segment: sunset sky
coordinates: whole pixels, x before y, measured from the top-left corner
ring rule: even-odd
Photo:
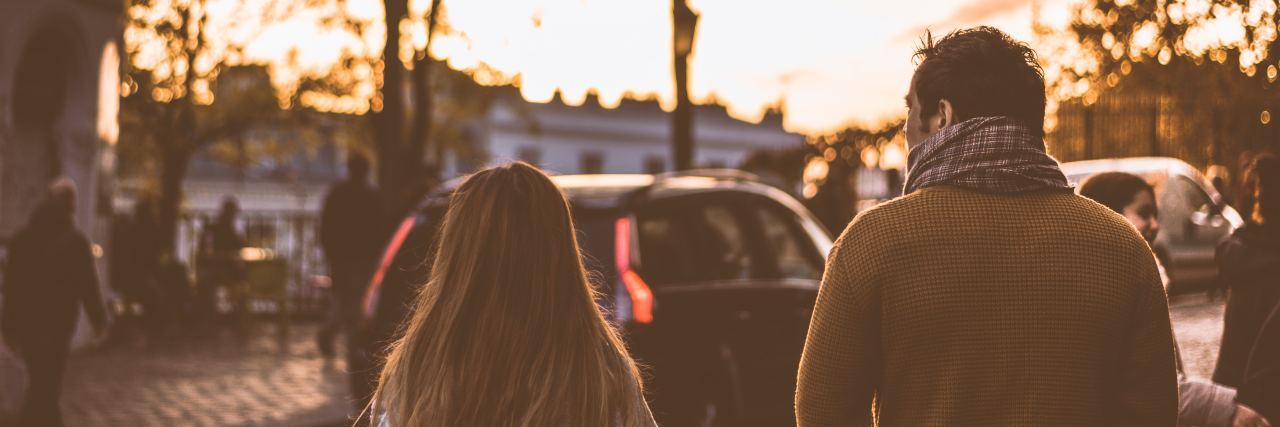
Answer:
[[[912,70],[911,51],[926,27],[940,34],[956,28],[983,24],[996,26],[1025,41],[1031,38],[1032,0],[913,0],[891,1],[843,0],[690,0],[701,16],[691,68],[691,92],[696,102],[716,99],[728,105],[732,114],[745,120],[758,120],[765,109],[782,101],[785,107],[787,129],[810,134],[831,131],[852,123],[873,126],[904,113],[902,99]],[[446,17],[453,34],[436,40],[432,53],[458,69],[469,69],[483,63],[510,76],[519,75],[525,98],[544,103],[559,89],[568,103],[581,103],[590,89],[597,90],[605,106],[615,105],[627,93],[641,98],[657,96],[665,106],[673,105],[672,96],[670,0],[445,0]],[[257,61],[280,61],[286,51],[297,50],[297,64],[320,69],[334,63],[343,48],[356,52],[379,52],[383,36],[379,30],[362,38],[338,31],[316,32],[313,24],[323,12],[318,11],[270,28],[254,39],[245,58]],[[1041,21],[1065,28],[1072,0],[1040,0]],[[362,19],[380,22],[383,14],[380,0],[348,0],[346,12]],[[427,0],[411,2],[411,8],[422,11]]]

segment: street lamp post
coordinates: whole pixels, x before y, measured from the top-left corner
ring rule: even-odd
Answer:
[[[693,106],[688,95],[688,59],[692,51],[699,16],[690,8],[686,0],[673,0],[673,55],[676,96],[677,103],[672,118],[672,135],[674,170],[687,170],[693,168],[694,149],[693,130]]]

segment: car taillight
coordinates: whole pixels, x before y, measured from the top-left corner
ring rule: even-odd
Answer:
[[[627,217],[620,217],[615,224],[615,254],[617,270],[620,280],[624,286],[631,301],[631,311],[632,318],[636,323],[645,324],[653,323],[653,295],[649,287],[632,267],[631,258],[632,243],[631,238],[632,234],[631,219]]]
[[[362,303],[364,319],[368,320],[373,318],[376,313],[376,308],[381,286],[387,272],[408,235],[416,222],[415,216],[410,216],[400,224],[383,254],[378,266],[366,290]]]

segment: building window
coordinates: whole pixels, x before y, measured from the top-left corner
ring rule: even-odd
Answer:
[[[525,147],[519,147],[517,150],[517,160],[523,161],[532,165],[540,167],[542,151],[535,147]]]
[[[599,174],[603,172],[604,157],[602,153],[598,152],[583,152],[580,157],[580,171],[584,174]]]
[[[665,158],[660,156],[651,156],[646,158],[644,164],[646,173],[651,174],[658,174],[666,172]]]

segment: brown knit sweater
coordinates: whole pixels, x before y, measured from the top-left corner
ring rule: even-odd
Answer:
[[[945,186],[926,188],[858,215],[838,239],[829,259],[801,362],[796,400],[800,426],[893,425],[1141,425],[1174,426],[1177,414],[1175,355],[1167,302],[1151,250],[1126,220],[1100,205],[1069,193],[990,195]]]

